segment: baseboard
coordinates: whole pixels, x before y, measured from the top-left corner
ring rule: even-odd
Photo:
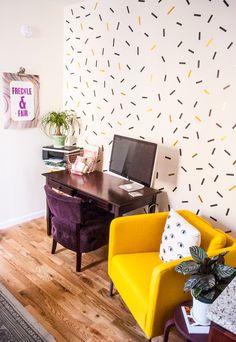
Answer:
[[[40,210],[42,211],[39,211],[23,216],[8,220],[4,222],[0,222],[0,230],[3,229],[9,228],[13,226],[18,225],[25,222],[41,217],[45,216],[45,210]]]

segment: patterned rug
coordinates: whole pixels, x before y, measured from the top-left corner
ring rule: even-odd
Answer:
[[[0,342],[31,342],[35,341],[40,342],[51,342],[56,340],[27,312],[27,311],[11,294],[1,283],[0,286]]]

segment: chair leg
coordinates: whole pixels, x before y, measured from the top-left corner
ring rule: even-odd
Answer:
[[[53,239],[52,245],[51,254],[55,254],[56,249],[57,245],[57,241],[56,241]]]
[[[112,297],[113,295],[113,291],[114,285],[112,281],[110,279],[110,283],[109,296]]]
[[[76,254],[76,272],[81,272],[81,265],[82,253],[78,252]]]

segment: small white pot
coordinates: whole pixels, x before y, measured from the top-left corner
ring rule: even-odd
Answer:
[[[203,325],[210,325],[210,321],[207,317],[207,315],[209,307],[210,304],[206,303],[200,301],[194,297],[193,298],[193,306],[191,312],[191,314],[193,318],[198,324]]]

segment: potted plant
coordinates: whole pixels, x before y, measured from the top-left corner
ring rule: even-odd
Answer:
[[[208,305],[213,302],[229,283],[235,275],[236,269],[230,266],[224,265],[224,257],[227,253],[227,251],[225,252],[210,258],[202,248],[195,246],[189,248],[193,260],[184,261],[177,265],[175,269],[178,273],[185,275],[190,275],[190,278],[185,282],[184,291],[187,292],[191,291],[193,299],[192,315],[196,322],[203,325],[209,325],[210,322],[207,317]]]
[[[75,134],[75,131],[78,126],[79,128],[79,119],[74,112],[68,111],[51,111],[41,117],[41,127],[45,134],[53,138],[53,146],[57,148],[63,147],[65,144],[65,140],[70,133],[70,137]]]

